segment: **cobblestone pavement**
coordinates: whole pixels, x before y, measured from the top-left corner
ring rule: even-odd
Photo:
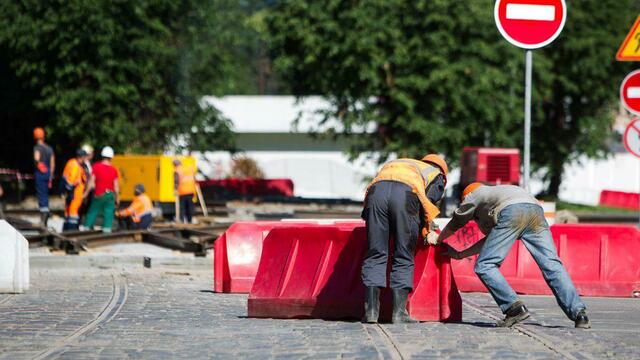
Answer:
[[[547,358],[592,359],[613,358],[627,359],[640,357],[640,299],[585,299],[593,324],[593,330],[577,330],[564,316],[551,296],[523,296],[533,315],[527,322],[512,329],[494,328],[494,319],[501,315],[487,294],[464,294],[464,322],[457,324],[427,323],[404,325],[383,324],[375,325],[341,321],[253,319],[245,318],[247,295],[217,294],[211,292],[212,280],[211,265],[161,265],[145,270],[140,263],[123,265],[116,262],[96,264],[80,257],[66,257],[32,265],[32,289],[21,295],[0,295],[0,359],[146,358],[151,359],[176,358],[307,358],[322,359],[345,358],[406,358]]]

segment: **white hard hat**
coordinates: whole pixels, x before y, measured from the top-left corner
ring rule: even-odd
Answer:
[[[88,144],[83,144],[81,148],[83,150],[88,154],[93,154],[94,150],[92,146]]]
[[[101,154],[101,156],[105,158],[109,158],[110,159],[114,157],[114,151],[110,146],[106,146],[102,149]]]

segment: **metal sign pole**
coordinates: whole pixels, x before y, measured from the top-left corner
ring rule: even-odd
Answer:
[[[526,50],[525,55],[525,118],[524,141],[524,153],[523,186],[529,192],[530,172],[530,148],[531,126],[531,109],[532,87],[532,50]]]

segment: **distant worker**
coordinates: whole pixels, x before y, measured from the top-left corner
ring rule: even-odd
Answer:
[[[134,194],[135,196],[130,206],[123,210],[117,212],[117,216],[122,219],[130,221],[125,228],[140,229],[148,229],[151,225],[152,221],[153,205],[152,201],[146,194],[143,184],[136,184],[134,188]]]
[[[48,219],[50,215],[48,194],[52,186],[52,181],[55,168],[55,156],[51,147],[45,143],[45,133],[42,127],[38,127],[34,129],[33,134],[36,144],[33,150],[34,154],[35,172],[34,178],[35,182],[35,186],[42,226],[47,226]]]
[[[448,170],[447,163],[436,154],[428,154],[420,160],[408,159],[399,159],[390,161],[385,164],[368,187],[362,216],[366,223],[368,250],[362,267],[362,279],[366,289],[365,312],[364,322],[373,323],[378,321],[380,304],[379,300],[380,288],[387,288],[387,268],[390,237],[394,237],[394,249],[390,282],[393,295],[393,305],[392,322],[418,322],[409,316],[406,309],[408,295],[413,289],[414,254],[419,236],[433,243],[438,239],[432,221],[440,212],[435,204],[443,198]]]
[[[191,223],[194,210],[194,204],[193,200],[196,192],[196,181],[195,177],[198,169],[193,165],[189,164],[182,164],[180,160],[176,159],[173,162],[175,170],[174,173],[174,186],[175,194],[179,200],[180,221],[184,223]]]
[[[88,144],[84,144],[81,148],[83,150],[87,153],[87,155],[82,165],[85,172],[86,180],[87,185],[91,179],[92,175],[92,163],[94,152],[94,150],[92,146]],[[81,218],[85,216],[90,206],[94,194],[93,190],[88,193],[86,198],[83,199],[82,205],[79,211],[79,214]]]
[[[61,187],[65,196],[65,221],[63,225],[63,231],[70,230],[79,230],[79,210],[83,201],[83,197],[87,181],[86,175],[83,164],[88,154],[84,150],[80,149],[76,152],[76,157],[68,160],[64,168],[62,176]]]
[[[111,233],[115,212],[115,205],[119,203],[118,171],[111,163],[114,153],[111,147],[107,146],[102,149],[101,154],[102,160],[94,164],[92,168],[93,173],[83,197],[86,198],[91,190],[94,189],[94,198],[89,208],[84,225],[87,228],[92,229],[96,219],[99,214],[103,214],[103,233]]]
[[[444,243],[447,254],[452,258],[459,259],[478,254],[474,270],[505,315],[505,319],[497,323],[500,327],[509,327],[528,318],[530,313],[504,278],[499,269],[516,240],[520,238],[538,265],[545,280],[555,296],[558,303],[566,315],[575,322],[576,328],[590,328],[589,320],[586,314],[586,306],[581,300],[571,279],[558,256],[548,224],[545,219],[543,209],[529,192],[517,186],[509,185],[486,186],[479,183],[473,183],[464,188],[461,206],[454,212],[452,219],[438,237],[438,242],[442,242],[471,220],[475,220],[485,237],[467,249],[459,251]]]

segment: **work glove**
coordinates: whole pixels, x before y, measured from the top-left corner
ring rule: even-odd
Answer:
[[[425,246],[427,244],[432,245],[436,245],[438,244],[437,239],[438,241],[438,235],[436,232],[432,231],[430,231],[424,239]]]

